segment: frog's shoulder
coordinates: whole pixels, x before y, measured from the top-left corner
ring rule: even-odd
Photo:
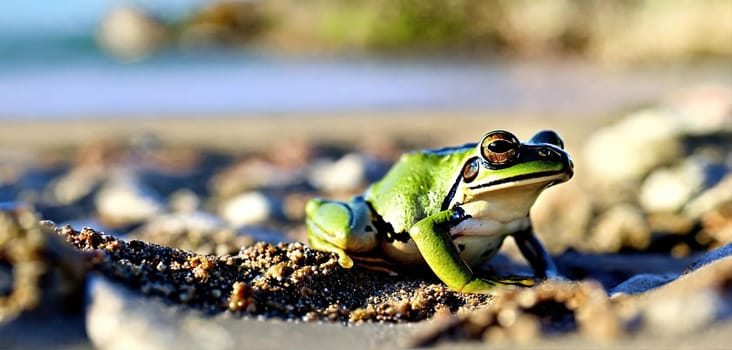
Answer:
[[[474,153],[475,144],[469,144],[464,146],[429,150],[416,151],[403,154],[399,160],[381,180],[373,184],[365,193],[365,198],[376,212],[399,233],[407,231],[415,222],[440,210],[443,202],[454,182],[455,174],[459,172],[464,161]]]

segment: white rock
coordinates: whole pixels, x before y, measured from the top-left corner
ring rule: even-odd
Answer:
[[[58,204],[69,205],[77,201],[92,192],[102,179],[102,173],[96,169],[84,168],[75,168],[62,176],[57,178],[49,185],[54,199]]]
[[[650,109],[635,113],[610,126],[601,129],[590,136],[584,150],[583,163],[594,178],[600,181],[621,182],[638,180],[656,166],[666,163],[680,155],[682,151],[680,136],[682,132],[682,125],[677,118],[670,117],[671,111],[662,109]]]
[[[660,335],[676,335],[689,333],[696,330],[700,330],[707,326],[714,320],[717,315],[717,309],[724,304],[717,293],[709,289],[705,289],[694,293],[690,293],[682,297],[660,299],[648,304],[647,308],[644,313],[644,326],[648,328],[652,333]]]
[[[193,349],[204,350],[241,348],[241,344],[235,347],[234,333],[228,331],[218,323],[209,318],[205,318],[177,310],[156,298],[152,298],[132,293],[125,288],[102,277],[91,275],[88,285],[89,302],[87,306],[86,317],[87,335],[96,348],[106,350],[147,349]]]
[[[352,153],[344,156],[338,160],[333,162],[327,161],[320,161],[313,165],[308,177],[309,181],[317,188],[325,192],[345,192],[358,190],[366,183],[366,170],[367,166],[365,156],[358,154]]]
[[[133,176],[120,176],[110,180],[97,194],[95,198],[95,202],[98,213],[104,219],[117,224],[125,224],[142,222],[164,211],[165,206],[157,194],[152,190],[140,183]]]
[[[125,61],[134,61],[143,58],[151,53],[162,45],[166,38],[166,32],[164,27],[160,22],[149,16],[138,8],[126,5],[114,9],[102,20],[98,34],[98,42],[105,50],[116,57]]]
[[[701,164],[693,160],[688,160],[675,167],[659,169],[651,173],[644,181],[640,189],[640,193],[639,200],[644,209],[650,212],[675,212],[679,210],[696,194],[701,190],[704,182],[704,170]]]
[[[715,185],[692,200],[684,207],[683,211],[688,217],[696,219],[713,210],[727,205],[732,205],[732,173],[729,173]]]
[[[159,312],[153,312],[138,302],[139,297],[135,297],[128,291],[119,286],[113,284],[102,277],[91,275],[88,285],[89,306],[87,306],[86,319],[87,334],[97,349],[113,350],[134,349],[166,349],[176,342],[177,331]]]
[[[228,222],[232,225],[239,227],[241,226],[261,223],[270,218],[273,210],[273,203],[267,196],[259,192],[245,192],[223,203],[219,209],[220,215]]]

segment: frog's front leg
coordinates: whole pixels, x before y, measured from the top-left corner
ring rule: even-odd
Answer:
[[[497,280],[477,277],[467,263],[462,259],[449,234],[450,228],[469,217],[462,208],[458,208],[445,210],[421,220],[410,229],[410,236],[414,241],[424,259],[439,279],[452,289],[460,292],[471,293],[489,293],[497,285],[508,285],[512,284],[523,285],[532,285],[532,280],[507,279]]]
[[[562,278],[557,269],[552,259],[546,251],[543,246],[534,233],[531,224],[527,228],[516,233],[512,234],[519,249],[529,263],[537,277],[544,278]]]
[[[354,263],[348,253],[364,253],[373,250],[377,245],[377,233],[372,224],[371,210],[361,196],[357,196],[347,203],[316,198],[309,201],[306,206],[306,222],[309,244],[314,248],[318,250],[333,252],[339,255],[339,264],[346,268],[351,268]]]

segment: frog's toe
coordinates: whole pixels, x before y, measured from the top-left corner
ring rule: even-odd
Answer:
[[[499,284],[507,285],[511,285],[525,287],[533,287],[538,283],[532,278],[521,276],[507,276],[505,277],[498,277],[494,279]]]
[[[343,267],[348,269],[353,267],[354,263],[353,259],[344,252],[340,251],[341,252],[335,252],[339,255],[338,260],[339,265]]]

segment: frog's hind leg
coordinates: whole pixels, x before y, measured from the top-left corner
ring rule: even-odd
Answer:
[[[357,197],[346,203],[316,198],[309,201],[306,206],[306,223],[310,245],[315,249],[337,253],[340,265],[347,268],[353,267],[354,262],[348,253],[365,253],[374,249],[377,245],[376,231],[372,225],[370,208],[361,197]]]

